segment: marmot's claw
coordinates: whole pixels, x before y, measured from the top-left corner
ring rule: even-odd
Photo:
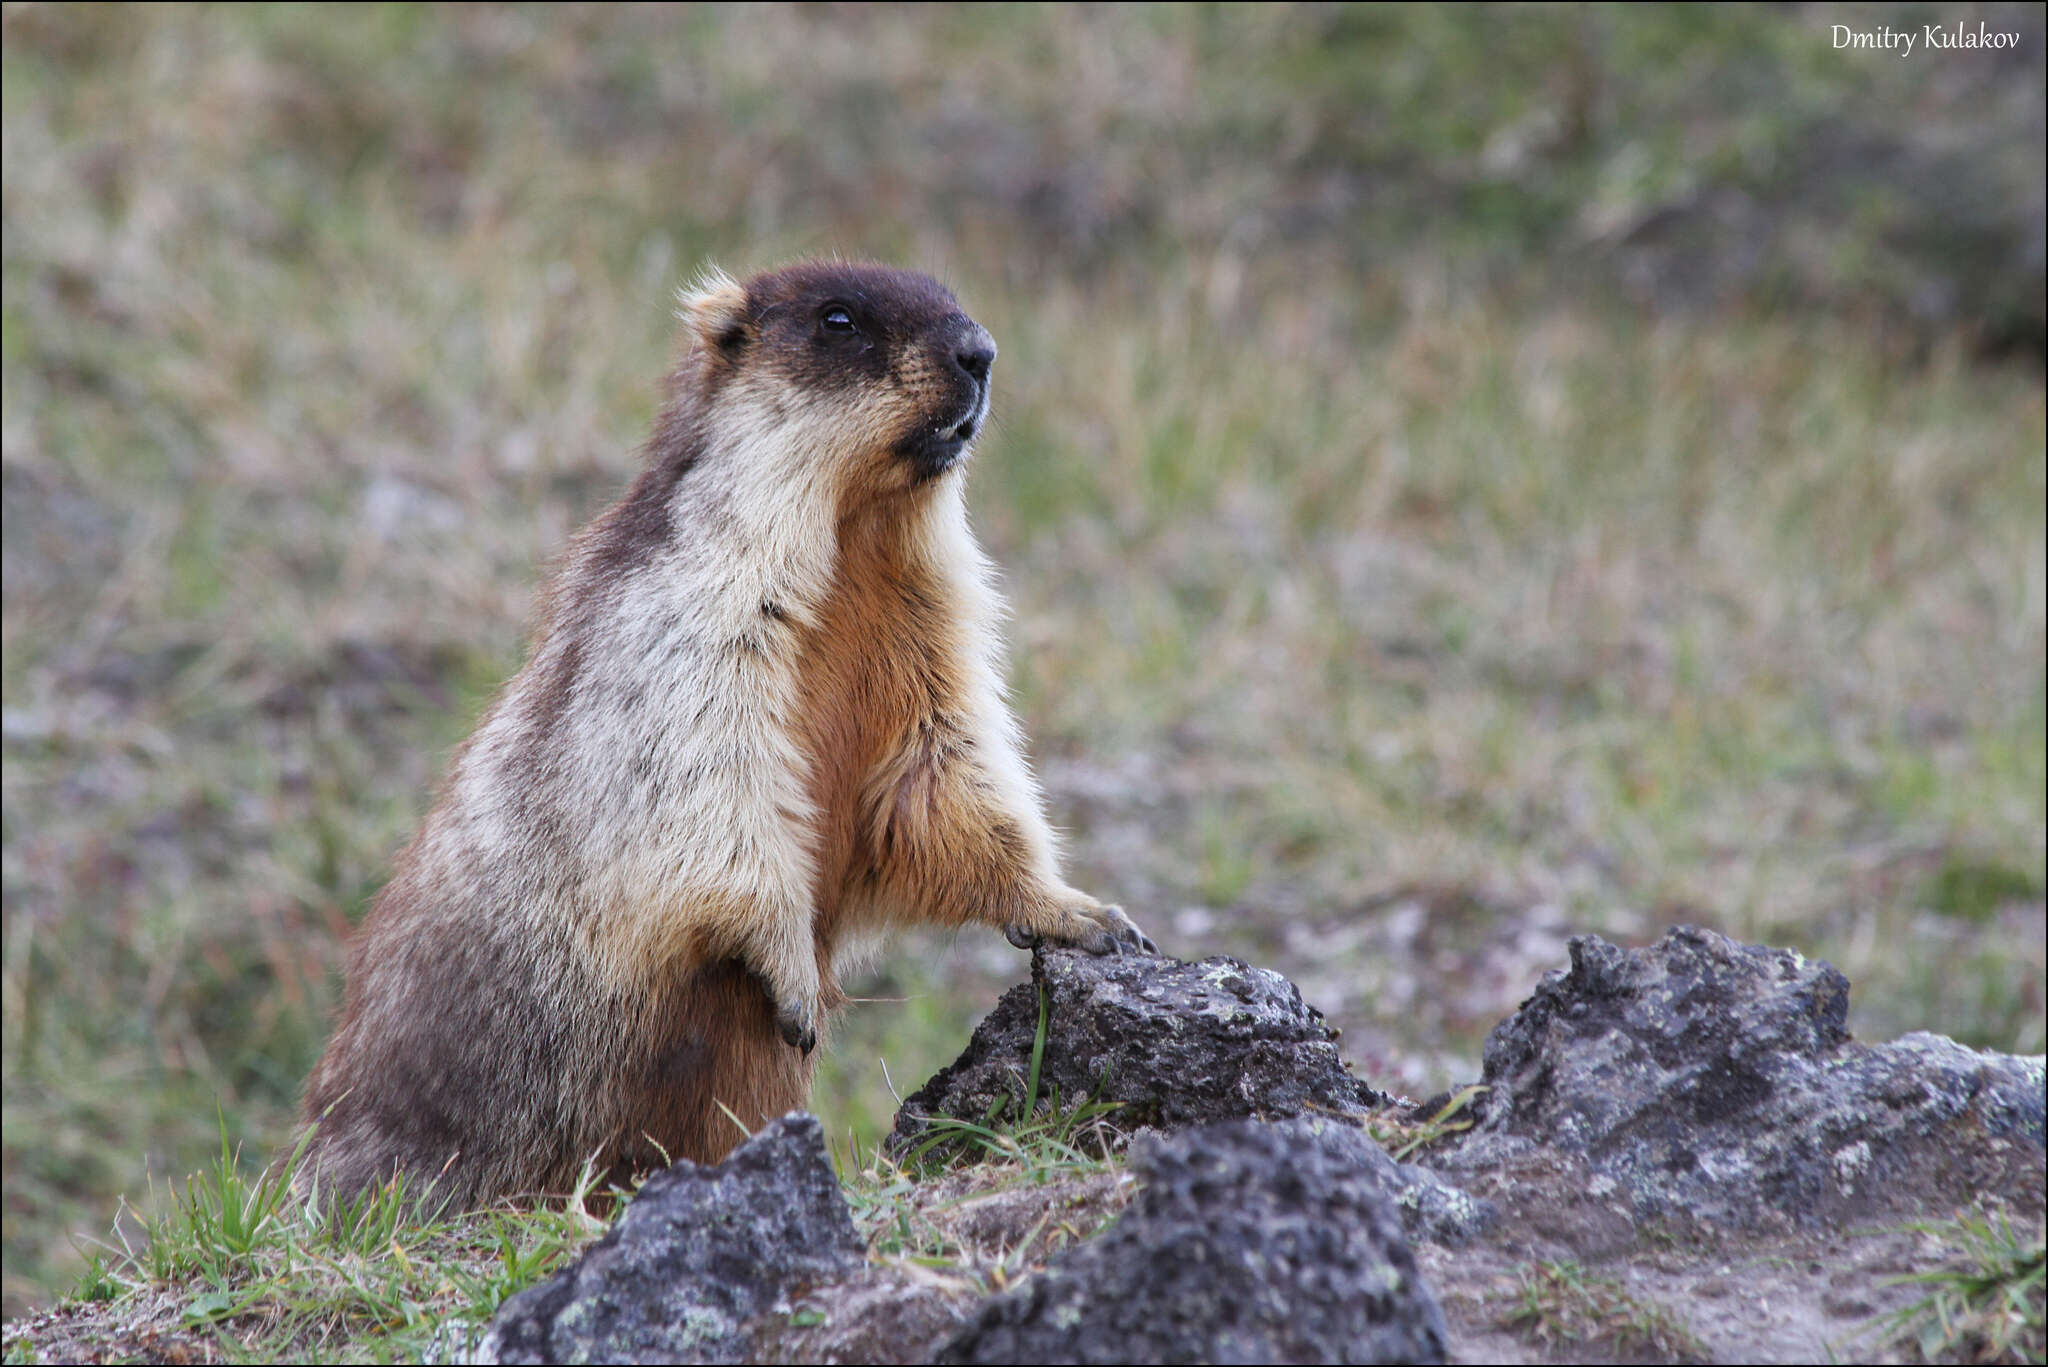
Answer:
[[[1041,936],[1018,924],[1004,926],[1004,934],[1011,944],[1019,949],[1034,950],[1041,944]]]
[[[1159,954],[1156,944],[1135,925],[1119,906],[1104,906],[1101,910],[1102,917],[1106,921],[1105,936],[1110,942],[1110,949],[1094,951],[1122,953],[1127,948],[1147,954]]]
[[[1096,955],[1121,955],[1127,952],[1154,954],[1159,952],[1154,942],[1140,931],[1119,907],[1102,905],[1073,913],[1070,922],[1074,930],[1065,933],[1051,932],[1045,936],[1059,943],[1068,944]],[[1041,936],[1018,927],[1005,929],[1012,942],[1020,947],[1034,947]]]

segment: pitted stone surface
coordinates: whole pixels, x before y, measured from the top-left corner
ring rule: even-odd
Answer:
[[[1048,1022],[1038,1090],[1041,1107],[1056,1094],[1062,1105],[1093,1098],[1120,1103],[1113,1123],[1127,1131],[1143,1126],[1173,1129],[1240,1117],[1280,1118],[1315,1113],[1359,1114],[1385,1105],[1390,1100],[1349,1073],[1321,1016],[1281,975],[1221,956],[1190,964],[1157,955],[1094,956],[1074,949],[1040,949],[1033,956],[1033,982],[1011,989],[976,1030],[964,1054],[905,1101],[889,1143],[898,1155],[914,1144],[931,1116],[948,1115],[980,1122],[1000,1103],[1003,1116],[1015,1118],[1027,1096],[1030,1064],[1043,992]]]
[[[1713,932],[1681,927],[1646,949],[1624,950],[1590,935],[1571,940],[1571,969],[1549,974],[1521,1009],[1492,1032],[1484,1056],[1484,1118],[1474,1129],[1423,1161],[1454,1178],[1526,1166],[1539,1145],[1584,1163],[1595,1196],[1612,1195],[1635,1220],[1685,1217],[1721,1228],[1815,1227],[1894,1209],[1924,1211],[1993,1191],[2039,1209],[2043,1177],[2043,1060],[1975,1051],[1942,1037],[1917,1033],[1874,1048],[1851,1041],[1844,1027],[1849,984],[1833,967],[1789,951],[1742,945]]]
[[[1418,1272],[1387,1182],[1392,1163],[1353,1126],[1342,1121],[1297,1119],[1279,1123],[1236,1120],[1134,1144],[1130,1166],[1141,1187],[1130,1208],[1104,1233],[1065,1252],[1021,1288],[994,1298],[936,1356],[944,1363],[1441,1362],[1446,1336],[1440,1309]]]
[[[763,1130],[714,1167],[683,1161],[648,1178],[619,1222],[572,1266],[505,1302],[482,1344],[481,1358],[504,1363],[657,1362],[721,1363],[746,1360],[750,1343],[747,1325],[798,1287],[849,1276],[861,1267],[863,1245],[853,1225],[814,1116],[793,1113]]]

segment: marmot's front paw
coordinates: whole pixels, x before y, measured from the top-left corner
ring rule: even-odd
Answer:
[[[1159,952],[1156,946],[1118,906],[1090,904],[1085,906],[1060,908],[1042,924],[1016,923],[1005,927],[1006,937],[1019,948],[1035,948],[1043,939],[1073,945],[1094,954],[1121,954],[1127,949],[1155,954]]]
[[[776,1019],[777,1027],[784,1040],[807,1056],[816,1045],[816,1008],[801,1002],[791,1002],[780,1005]]]

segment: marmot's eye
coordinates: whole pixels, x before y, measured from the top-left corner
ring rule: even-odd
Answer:
[[[851,333],[857,330],[850,312],[842,306],[833,305],[828,307],[821,316],[821,323],[827,331],[838,333]]]

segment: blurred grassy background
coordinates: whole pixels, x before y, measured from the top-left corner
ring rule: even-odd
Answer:
[[[1830,958],[1855,980],[1854,1028],[1872,1038],[1924,1026],[2007,1051],[2043,1049],[2044,526],[2042,10],[1234,8],[82,8],[4,10],[4,1303],[10,1315],[67,1281],[73,1235],[105,1232],[119,1194],[191,1168],[225,1129],[256,1158],[282,1140],[338,988],[339,944],[424,809],[444,757],[518,659],[541,567],[630,477],[668,354],[671,290],[710,257],[739,272],[810,250],[874,255],[940,272],[1001,342],[997,426],[975,459],[973,505],[1014,598],[1016,693],[1081,885],[1122,901],[1175,954],[1238,953],[1294,974],[1374,1082],[1415,1094],[1475,1075],[1481,1039],[1581,929],[1637,940],[1681,919]],[[1023,959],[993,936],[899,947],[840,1030],[817,1096],[830,1127],[873,1139],[905,1090],[946,1059]],[[2023,37],[2018,52],[1837,52],[1829,28],[1982,20]]]

